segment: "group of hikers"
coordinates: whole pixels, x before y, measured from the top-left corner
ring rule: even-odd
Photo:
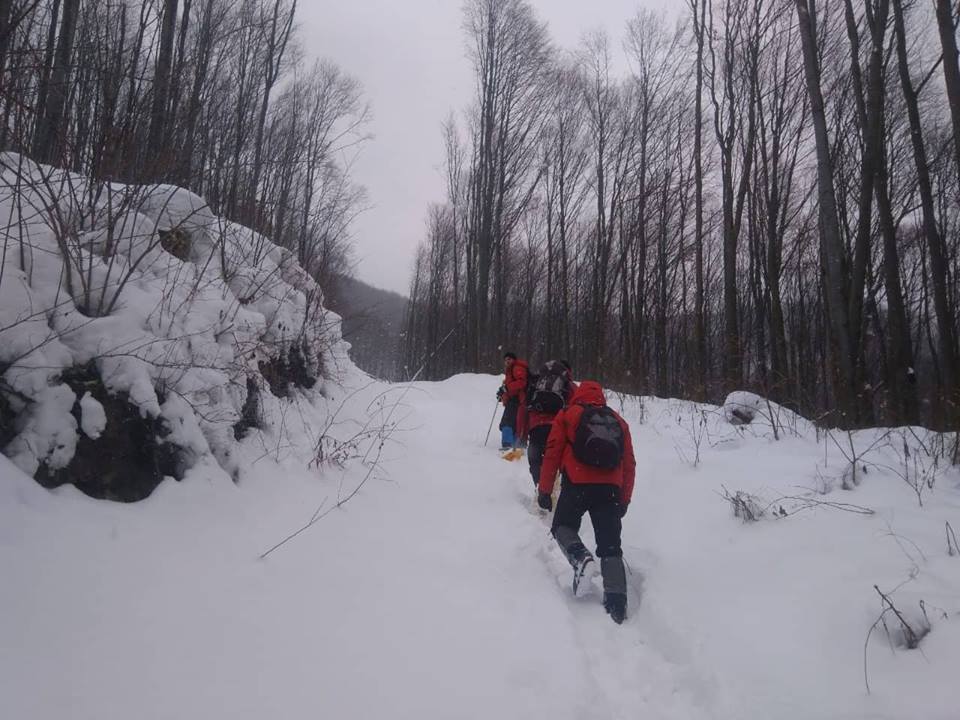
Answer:
[[[583,515],[589,513],[594,530],[603,584],[603,606],[618,625],[626,618],[627,588],[621,545],[621,521],[628,509],[634,485],[636,466],[629,427],[620,415],[607,406],[602,387],[595,381],[574,382],[571,365],[566,360],[552,360],[545,363],[537,374],[531,373],[527,363],[510,351],[504,354],[505,379],[496,396],[504,406],[500,424],[502,450],[509,450],[526,445],[530,471],[537,493],[537,504],[546,512],[553,510],[551,532],[573,568],[573,592],[588,586],[597,569],[594,558],[578,535]],[[560,493],[554,509],[552,495],[558,472],[561,478]]]

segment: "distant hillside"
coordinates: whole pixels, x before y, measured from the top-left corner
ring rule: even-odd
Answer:
[[[388,380],[401,380],[398,365],[400,335],[408,302],[407,298],[399,294],[374,287],[354,278],[340,275],[325,290],[326,301],[325,305],[343,317],[342,331],[344,339],[351,343],[350,356],[359,367],[373,376]]]

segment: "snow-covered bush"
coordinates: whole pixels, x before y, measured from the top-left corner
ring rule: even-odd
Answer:
[[[895,464],[883,464],[883,468],[891,472],[905,482],[913,491],[917,499],[918,505],[922,507],[925,493],[934,489],[938,479],[948,468],[947,459],[950,453],[943,433],[922,429],[909,427],[894,431],[890,431],[891,439],[888,446],[898,460]]]
[[[324,310],[321,290],[290,253],[254,231],[216,216],[201,197],[173,185],[131,186],[89,180],[9,153],[0,156],[0,227],[4,230],[0,283],[0,448],[22,469],[48,486],[74,481],[91,495],[131,500],[146,496],[165,475],[179,476],[201,456],[213,455],[228,472],[235,473],[232,447],[249,429],[263,424],[263,407],[291,394],[291,386],[308,390],[346,358],[337,316]],[[130,475],[137,466],[144,476],[119,491],[125,480],[111,481],[105,464]]]
[[[688,442],[685,447],[678,443],[675,446],[678,454],[684,462],[695,468],[699,466],[701,459],[701,447],[707,434],[708,419],[706,410],[689,402],[686,406],[686,413],[679,411],[676,420],[677,426],[683,428],[687,436]]]
[[[762,500],[757,496],[747,492],[740,490],[731,493],[725,488],[723,488],[723,497],[730,503],[732,511],[735,517],[745,522],[756,522],[766,515],[766,508]]]

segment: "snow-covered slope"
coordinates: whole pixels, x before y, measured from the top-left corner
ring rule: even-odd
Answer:
[[[196,466],[181,484],[166,482],[144,503],[122,505],[93,501],[69,486],[47,492],[0,458],[0,717],[37,719],[220,718],[683,718],[810,720],[814,718],[947,720],[959,716],[960,557],[947,555],[946,522],[960,528],[960,493],[956,471],[937,465],[934,486],[918,495],[901,477],[902,435],[868,432],[853,438],[861,451],[859,486],[844,492],[846,436],[823,437],[783,413],[777,441],[768,426],[732,427],[719,409],[676,402],[611,398],[631,421],[639,463],[637,490],[623,532],[631,589],[628,621],[617,627],[603,613],[598,596],[571,598],[568,571],[532,504],[533,488],[524,463],[507,463],[483,443],[497,379],[460,375],[443,383],[421,383],[408,388],[347,381],[338,418],[351,425],[373,406],[382,420],[400,421],[373,471],[358,460],[312,473],[292,462],[281,477],[271,456],[251,461],[239,484]],[[899,622],[890,610],[864,644],[883,608],[875,583],[917,630],[923,625],[923,606],[932,629],[915,651],[898,646]],[[263,560],[258,556],[366,481],[355,497]],[[757,509],[765,516],[746,523],[734,516],[724,491]],[[380,445],[376,433],[365,435],[360,450]],[[909,464],[922,475],[926,460]]]

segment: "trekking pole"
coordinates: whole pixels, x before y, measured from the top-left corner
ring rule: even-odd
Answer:
[[[484,447],[486,447],[488,443],[490,434],[492,430],[493,423],[496,417],[497,407],[500,403],[499,399],[497,399],[491,420],[488,429],[485,440]]]

